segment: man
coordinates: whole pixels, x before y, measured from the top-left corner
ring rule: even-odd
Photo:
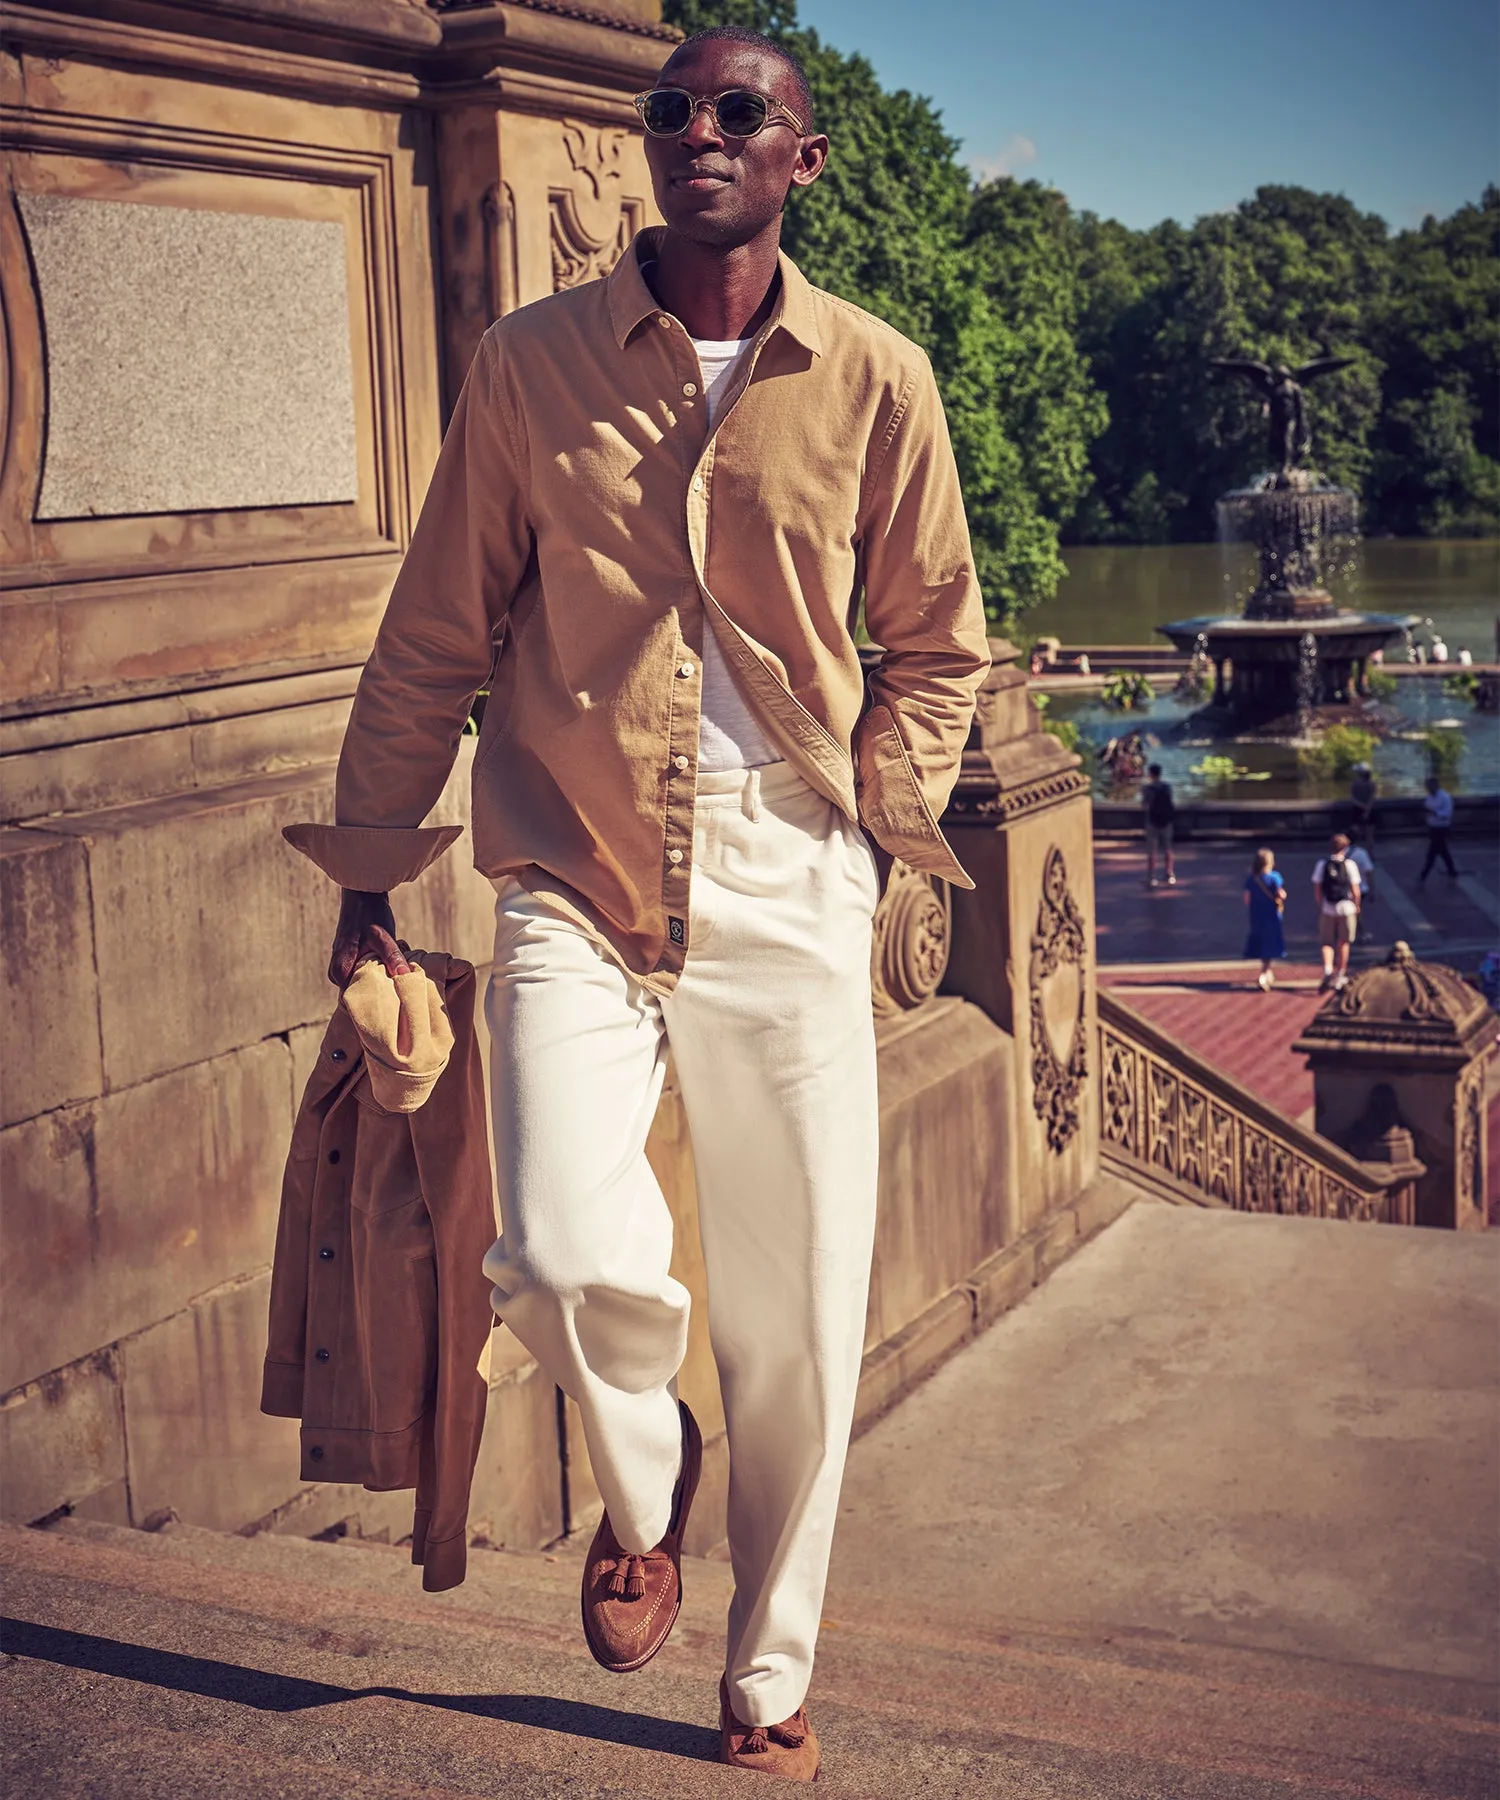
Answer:
[[[1369,764],[1360,760],[1353,767],[1349,795],[1352,807],[1353,825],[1357,830],[1350,834],[1369,845],[1374,843],[1374,809],[1377,796],[1377,785]]]
[[[1362,903],[1362,888],[1359,868],[1350,856],[1350,840],[1344,833],[1335,833],[1331,840],[1329,855],[1315,864],[1312,880],[1320,921],[1320,943],[1324,972],[1319,991],[1342,991],[1348,984],[1348,967]]]
[[[1171,786],[1162,779],[1162,766],[1158,763],[1151,763],[1148,770],[1149,779],[1141,791],[1147,861],[1147,889],[1154,889],[1157,885],[1156,867],[1158,854],[1163,857],[1166,886],[1176,886],[1173,844],[1175,805]]]
[[[1427,854],[1417,881],[1424,883],[1440,857],[1448,874],[1452,878],[1458,874],[1449,845],[1449,837],[1454,815],[1454,799],[1442,786],[1437,776],[1429,775],[1425,782],[1424,815],[1428,833]]]
[[[501,1237],[486,1260],[497,1312],[578,1406],[605,1513],[583,1574],[584,1634],[606,1668],[639,1669],[663,1643],[681,1601],[680,1553],[702,1445],[674,1384],[686,1345],[688,1294],[669,1274],[672,1220],[643,1153],[670,1046],[692,1134],[711,1318],[730,1445],[728,1535],[736,1585],[721,1689],[721,1761],[809,1781],[820,1755],[804,1708],[860,1363],[874,1222],[878,1121],[868,968],[880,858],[971,885],[938,831],[989,656],[980,596],[943,412],[925,356],[890,328],[811,286],[777,249],[785,199],[818,179],[829,151],[796,61],[754,32],[719,27],[679,45],[639,107],[663,229],[644,231],[608,278],[520,309],[486,333],[460,400],[347,729],[331,838],[346,889],[329,973],[342,983],[362,956],[397,957],[386,888],[425,867],[440,837],[414,829],[440,793],[476,689],[491,686],[473,771],[475,860],[497,887],[497,933],[488,1007]],[[865,694],[852,629],[858,601],[883,655]]]

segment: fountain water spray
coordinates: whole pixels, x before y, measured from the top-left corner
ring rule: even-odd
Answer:
[[[1299,742],[1311,741],[1315,724],[1314,712],[1319,690],[1319,649],[1316,637],[1309,631],[1305,631],[1299,640],[1296,685],[1297,738]]]

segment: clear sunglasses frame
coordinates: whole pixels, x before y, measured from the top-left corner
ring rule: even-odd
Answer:
[[[769,125],[784,121],[790,124],[799,137],[806,135],[805,125],[792,110],[777,100],[741,85],[737,85],[712,96],[695,96],[686,89],[674,86],[660,86],[636,95],[634,105],[649,135],[661,138],[681,137],[690,129],[700,110],[706,107],[711,111],[717,128],[723,135],[747,140],[758,135]],[[766,116],[752,132],[735,132],[728,129],[718,111],[720,102],[735,94],[751,94],[766,107]],[[688,118],[677,131],[653,131],[646,120],[646,105],[657,94],[681,95],[691,108]]]

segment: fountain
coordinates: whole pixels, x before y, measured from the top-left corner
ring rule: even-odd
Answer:
[[[1208,655],[1215,672],[1214,706],[1228,710],[1237,724],[1264,726],[1293,719],[1298,736],[1307,736],[1317,706],[1350,703],[1363,695],[1369,656],[1403,637],[1413,620],[1402,616],[1354,611],[1337,607],[1323,585],[1321,566],[1327,545],[1357,534],[1357,497],[1351,490],[1332,485],[1304,464],[1312,449],[1302,384],[1347,364],[1348,359],[1321,357],[1297,369],[1244,360],[1215,359],[1213,367],[1249,380],[1268,403],[1271,469],[1243,488],[1226,493],[1217,504],[1220,533],[1225,539],[1256,544],[1260,577],[1241,614],[1189,619],[1158,626],[1178,650]]]

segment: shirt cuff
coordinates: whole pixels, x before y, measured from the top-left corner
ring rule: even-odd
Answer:
[[[462,835],[462,825],[403,828],[368,827],[299,823],[283,828],[283,837],[343,889],[381,893],[417,878]]]

